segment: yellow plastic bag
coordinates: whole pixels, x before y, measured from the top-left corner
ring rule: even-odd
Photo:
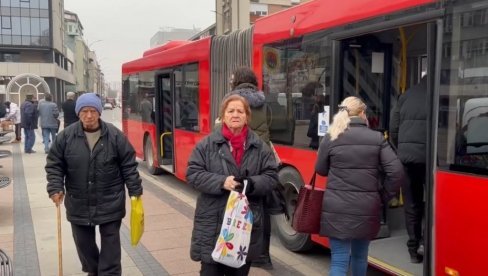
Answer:
[[[137,197],[132,196],[134,197],[131,197],[131,218],[130,222],[131,228],[131,242],[132,246],[136,246],[139,242],[141,238],[144,231],[144,212],[142,200],[141,196]]]

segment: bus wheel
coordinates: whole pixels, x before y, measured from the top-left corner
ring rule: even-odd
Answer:
[[[283,186],[286,205],[290,217],[288,220],[285,215],[278,215],[272,216],[275,231],[283,245],[289,250],[294,251],[305,251],[313,247],[313,242],[312,242],[309,234],[299,233],[293,229],[291,225],[297,202],[299,189],[304,185],[303,181],[299,173],[293,168],[289,167],[285,167],[278,172],[280,183]]]
[[[162,173],[162,169],[154,166],[154,159],[152,143],[150,138],[146,136],[145,140],[144,145],[144,156],[146,167],[149,173],[153,175],[157,175]]]

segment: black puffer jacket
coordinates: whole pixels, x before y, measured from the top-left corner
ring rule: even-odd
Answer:
[[[397,153],[400,160],[405,164],[411,163],[416,164],[426,164],[427,121],[427,77],[424,77],[419,84],[410,88],[406,93],[401,96],[392,112],[390,124],[390,134],[394,145],[398,147]]]
[[[223,189],[223,185],[227,176],[224,172],[222,161],[226,162],[229,173],[237,177],[247,175],[254,184],[254,190],[247,195],[254,218],[249,251],[247,257],[249,261],[257,258],[263,250],[263,218],[264,198],[278,182],[278,177],[276,171],[277,165],[272,152],[253,131],[249,130],[240,168],[238,168],[231,154],[227,140],[222,136],[221,129],[217,129],[198,143],[190,158],[186,175],[188,183],[192,185],[201,192],[197,200],[191,244],[191,260],[207,263],[213,263],[211,255],[216,243],[221,227],[229,192]]]
[[[67,211],[67,218],[70,222],[81,225],[97,225],[121,219],[125,216],[125,191],[124,184],[126,185],[130,196],[138,196],[142,194],[141,180],[137,168],[138,164],[135,160],[135,151],[124,134],[113,125],[100,120],[101,128],[101,136],[91,154],[87,139],[80,123],[73,124],[58,134],[47,157],[47,163],[45,167],[47,174],[47,191],[50,196],[58,192],[66,190],[65,203]]]
[[[379,193],[379,187],[380,167],[385,173],[384,187],[389,191],[398,191],[403,180],[404,174],[402,165],[389,145],[380,132],[374,131],[368,128],[363,120],[358,117],[352,117],[349,128],[334,141],[330,141],[330,136],[326,135],[319,147],[317,162],[315,168],[318,174],[328,176],[327,186],[324,195],[322,210],[320,235],[341,239],[373,239],[379,230],[380,224],[381,197]]]
[[[252,84],[248,83],[242,83],[227,95],[231,95],[236,94],[241,96],[245,98],[249,104],[251,109],[251,121],[248,126],[267,144],[269,145],[270,137],[269,128],[267,122],[267,118],[264,93],[262,91],[258,91],[257,87]]]

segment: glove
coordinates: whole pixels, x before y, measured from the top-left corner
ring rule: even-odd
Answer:
[[[243,192],[244,184],[244,180],[247,180],[247,184],[245,193],[248,194],[252,193],[252,192],[254,189],[254,183],[251,178],[241,177],[233,178],[235,179],[233,180],[239,183],[239,185],[235,187],[235,191],[242,193]]]

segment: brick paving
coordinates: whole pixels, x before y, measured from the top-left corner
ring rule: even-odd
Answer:
[[[45,188],[46,184],[44,168],[46,156],[43,152],[39,130],[34,148],[38,152],[34,154],[26,154],[22,152],[23,144],[0,144],[0,149],[12,150],[12,156],[0,160],[0,175],[10,176],[14,180],[10,185],[0,190],[0,247],[13,259],[16,276],[57,275],[58,268],[57,249],[56,210],[54,205],[47,196]],[[130,246],[129,215],[124,218],[121,230],[123,275],[199,275],[200,264],[191,260],[189,253],[194,207],[180,198],[162,189],[150,179],[143,177],[144,188],[145,232],[138,247]],[[65,210],[63,205],[62,215],[63,275],[83,275],[72,239],[70,225],[65,218]],[[303,275],[291,267],[274,257],[275,269],[270,272],[255,268],[251,269],[251,275]],[[128,215],[130,208],[129,198],[127,201]]]

